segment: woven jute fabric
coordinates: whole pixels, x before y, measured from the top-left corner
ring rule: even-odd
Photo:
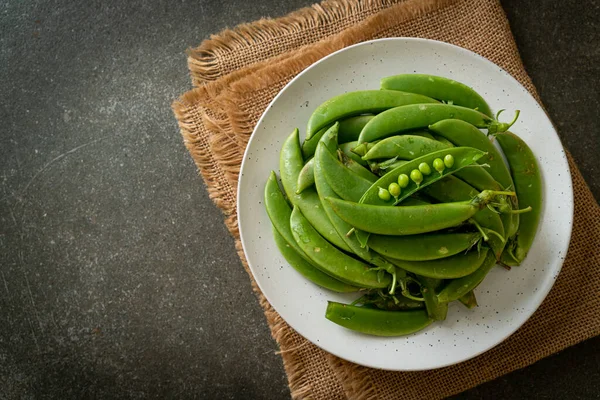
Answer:
[[[451,395],[531,364],[540,359],[600,333],[600,209],[570,155],[569,160],[573,182],[575,203],[573,235],[563,268],[551,292],[536,313],[515,334],[493,349],[471,360],[446,368],[421,372],[389,372],[362,367],[340,359],[321,350],[296,333],[275,311],[260,292],[249,270],[240,244],[236,212],[236,188],[243,153],[255,125],[271,100],[293,77],[314,62],[334,51],[365,40],[387,37],[420,37],[440,40],[460,46],[482,55],[506,70],[518,80],[540,101],[522,64],[504,12],[496,0],[367,0],[338,0],[324,2],[275,20],[263,20],[241,26],[214,36],[189,52],[189,67],[195,88],[178,99],[173,106],[184,141],[199,169],[212,199],[224,212],[226,225],[236,240],[236,248],[264,311],[273,336],[279,345],[293,398],[338,399],[433,399]]]

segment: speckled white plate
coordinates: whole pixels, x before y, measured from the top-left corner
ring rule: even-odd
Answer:
[[[393,38],[362,43],[339,51],[317,62],[297,76],[274,99],[256,126],[243,160],[238,190],[238,215],[242,243],[252,272],[266,298],[290,326],[313,343],[334,355],[365,366],[390,370],[423,370],[443,367],[469,359],[494,347],[516,331],[533,313],[545,298],[560,271],[570,240],[573,212],[572,183],[564,150],[550,120],[528,91],[502,69],[489,61],[467,50],[441,42],[411,38]],[[521,109],[521,116],[511,130],[523,138],[535,152],[544,178],[544,206],[539,229],[533,246],[523,265],[508,272],[500,267],[494,269],[476,291],[479,307],[471,311],[456,302],[451,304],[446,321],[435,323],[423,331],[406,337],[382,338],[355,333],[332,323],[324,317],[327,300],[351,302],[357,294],[339,295],[320,288],[303,279],[280,255],[272,238],[271,225],[263,204],[264,185],[271,170],[278,172],[279,151],[284,140],[297,126],[304,136],[306,124],[314,108],[332,96],[353,90],[378,89],[380,78],[396,74],[417,72],[444,76],[467,84],[483,95],[493,110],[507,108],[505,118],[509,118],[516,109]]]

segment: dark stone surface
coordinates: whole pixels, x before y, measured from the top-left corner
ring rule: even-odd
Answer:
[[[225,27],[267,16],[278,16],[311,2],[306,0],[284,2],[262,1],[139,2],[93,1],[23,1],[0,2],[0,399],[27,398],[289,398],[285,375],[261,311],[217,209],[211,202],[183,145],[170,106],[171,101],[190,87],[184,51]],[[503,1],[525,63],[567,147],[572,152],[597,199],[600,195],[597,156],[600,150],[598,66],[600,62],[597,2],[562,1],[524,2]],[[461,398],[599,398],[600,339],[593,339],[456,397]]]

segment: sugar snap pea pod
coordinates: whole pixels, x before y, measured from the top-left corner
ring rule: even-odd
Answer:
[[[330,301],[327,306],[326,315],[327,319],[341,326],[354,331],[377,336],[385,336],[390,337],[408,335],[414,333],[423,329],[433,322],[424,310],[396,311],[388,311],[364,307],[359,307]]]
[[[314,159],[309,159],[299,173],[298,178],[296,192],[298,194],[302,193],[305,189],[310,187],[314,185]]]
[[[356,162],[351,158],[346,155],[343,151],[339,150],[340,151],[336,151],[338,158],[342,163],[342,164],[355,173],[359,176],[369,181],[374,182],[378,179],[378,176],[376,175],[368,169]]]
[[[377,115],[365,125],[358,139],[359,143],[370,142],[388,137],[399,132],[424,128],[444,119],[454,118],[466,121],[479,128],[487,128],[490,133],[502,132],[507,130],[514,122],[508,123],[501,123],[476,110],[458,106],[438,103],[439,104],[413,104],[392,108]]]
[[[398,159],[411,160],[433,152],[448,148],[448,146],[435,140],[424,137],[407,134],[394,136],[382,140],[373,146],[362,158],[363,160],[386,159],[397,157]]]
[[[280,174],[283,187],[288,198],[293,205],[298,207],[302,211],[304,216],[317,230],[322,235],[329,241],[343,250],[350,251],[345,242],[335,230],[322,207],[318,194],[314,188],[305,189],[302,193],[296,195],[298,176],[304,164],[301,152],[299,140],[299,133],[297,129],[285,140],[280,155]],[[330,129],[338,129],[336,125]]]
[[[455,279],[464,277],[476,271],[483,263],[487,255],[488,248],[482,248],[481,251],[474,250],[470,251],[465,254],[458,254],[441,259],[425,261],[410,261],[387,258],[393,264],[407,271],[424,277],[440,279]]]
[[[521,207],[525,209],[531,207],[532,211],[524,214],[520,214],[520,221],[516,238],[509,249],[518,263],[524,260],[533,242],[538,226],[541,213],[542,203],[542,186],[540,170],[535,156],[527,144],[519,137],[509,132],[501,134],[498,134],[496,137],[505,154],[511,169],[512,176],[519,201]]]
[[[273,232],[275,241],[279,250],[288,263],[305,278],[311,282],[317,285],[336,292],[345,293],[358,291],[359,288],[344,283],[324,273],[315,267],[308,261],[301,256],[283,237],[274,227]]]
[[[449,302],[457,300],[476,288],[483,280],[488,273],[496,264],[496,259],[492,251],[488,253],[482,265],[474,272],[462,278],[451,280],[440,292],[437,296],[439,302]]]
[[[324,176],[328,183],[338,196],[347,200],[357,202],[361,197],[365,191],[369,189],[374,182],[363,178],[343,165],[331,152],[327,151],[322,154],[320,158],[321,169]]]
[[[320,139],[324,134],[324,133],[333,125],[329,124],[324,127],[318,131],[309,139],[305,139],[302,145],[302,154],[305,160],[309,159],[313,156]]]
[[[469,309],[472,309],[478,306],[475,294],[473,290],[472,290],[460,298],[459,297],[459,301]]]
[[[395,259],[410,261],[422,261],[435,260],[452,256],[465,251],[470,248],[483,238],[479,232],[471,233],[455,233],[451,232],[441,233],[433,233],[420,235],[398,236],[370,235],[368,243],[369,247],[383,256]],[[405,200],[402,205],[407,205]]]
[[[448,176],[423,189],[423,193],[438,201],[445,202],[449,202],[464,201],[470,199],[479,194],[477,190],[465,182],[453,176]],[[473,220],[485,230],[493,231],[505,239],[505,233],[502,216],[487,208],[484,208],[473,216]],[[488,243],[495,253],[496,257],[499,257],[505,246],[505,240],[494,235],[490,235],[487,239]]]
[[[350,141],[352,142],[348,142],[340,144],[339,145],[340,150],[342,150],[347,156],[360,164],[364,166],[368,165],[366,161],[362,160],[362,158],[358,155],[352,151],[358,144],[358,142],[356,141]]]
[[[455,145],[445,138],[441,136],[435,135],[434,134],[433,138],[441,143],[442,143],[448,146],[449,147],[455,147]]]
[[[378,205],[395,205],[414,193],[446,176],[453,174],[474,163],[485,154],[479,150],[467,147],[454,147],[433,152],[421,157],[416,158],[389,172],[374,183],[364,194],[360,199],[360,203]],[[402,189],[402,195],[396,199],[389,201],[384,201],[378,197],[378,188],[387,188],[392,182],[396,182],[400,174],[410,175],[411,171],[418,168],[421,163],[425,163],[431,165],[436,158],[443,158],[448,155],[453,157],[455,161],[452,167],[446,168],[440,174],[436,171],[424,177],[422,183],[418,184],[410,180],[407,187]]]
[[[352,149],[352,152],[359,156],[364,156],[376,143],[377,145],[377,141],[375,141],[371,143],[364,142],[359,144]]]
[[[339,121],[340,125],[338,136],[338,142],[341,144],[349,142],[356,141],[363,127],[375,116],[370,114],[368,115],[360,115],[353,117],[343,119]]]
[[[443,281],[440,279],[418,276],[418,280],[421,285],[421,292],[425,302],[427,312],[430,318],[434,320],[445,320],[447,315],[448,307],[448,303],[440,303],[437,299],[437,289],[442,285]]]
[[[511,192],[484,191],[471,200],[460,202],[435,204],[416,206],[393,207],[356,203],[339,199],[327,198],[333,209],[339,216],[355,228],[366,232],[384,235],[410,235],[431,232],[456,226],[469,219],[495,199],[498,194],[515,195]]]
[[[375,90],[365,90],[350,92],[336,96],[326,101],[317,107],[308,121],[306,139],[309,140],[318,131],[327,125],[348,117],[369,113],[377,113],[391,108],[409,104],[436,103],[438,101],[425,96],[397,91]]]
[[[313,262],[318,267],[324,272],[333,277],[345,283],[363,288],[384,288],[390,285],[391,281],[390,275],[386,274],[382,274],[378,271],[370,268],[369,265],[357,260],[334,247],[326,240],[322,237],[302,214],[298,208],[294,207],[290,219],[290,224],[293,236],[297,243],[304,252]]]
[[[451,102],[457,105],[473,109],[477,109],[485,115],[492,116],[491,110],[483,98],[474,90],[465,84],[446,78],[438,76],[423,74],[402,74],[383,78],[381,81],[381,89],[398,90],[425,95],[447,103]]]

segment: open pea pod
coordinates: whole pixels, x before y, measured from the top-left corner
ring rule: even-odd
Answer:
[[[417,129],[425,128],[441,120],[454,118],[465,121],[479,128],[487,128],[490,133],[502,132],[507,130],[513,123],[501,123],[486,115],[478,111],[469,108],[446,104],[436,104],[413,104],[397,107],[384,111],[377,115],[365,125],[358,139],[359,143],[366,142],[370,142],[388,137],[397,133]]]
[[[542,183],[540,170],[535,156],[530,148],[522,139],[510,132],[496,135],[496,137],[508,161],[520,205],[525,209],[531,208],[530,212],[520,214],[520,221],[516,237],[507,247],[509,254],[517,264],[524,260],[533,243],[541,215],[542,205]],[[509,263],[509,258],[502,258]]]
[[[329,320],[341,326],[354,331],[377,336],[400,336],[412,334],[425,328],[433,322],[425,310],[395,311],[387,311],[378,309],[363,307],[359,307],[330,301],[328,304],[325,317]]]
[[[318,106],[312,114],[308,122],[307,127],[306,140],[310,140],[316,132],[328,125],[345,118],[362,114],[380,112],[391,108],[409,104],[432,103],[437,103],[438,101],[425,96],[398,91],[376,90],[365,90],[350,92],[333,97]]]
[[[381,79],[381,88],[389,90],[399,90],[408,92],[421,94],[438,100],[477,110],[491,117],[492,113],[488,105],[481,95],[468,86],[460,82],[443,77],[425,74],[401,74]]]

